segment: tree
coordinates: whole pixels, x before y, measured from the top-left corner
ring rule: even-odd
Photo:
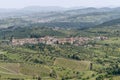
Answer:
[[[42,80],[40,76],[39,75],[38,80]]]
[[[104,80],[104,76],[103,75],[99,75],[96,79],[97,80]]]
[[[57,74],[56,74],[55,70],[52,70],[51,74],[50,72],[50,77],[57,78]]]
[[[94,69],[93,68],[93,63],[90,63],[90,70]]]

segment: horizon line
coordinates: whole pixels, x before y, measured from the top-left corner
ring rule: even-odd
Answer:
[[[39,7],[43,8],[48,7],[56,7],[69,9],[70,8],[82,8],[80,9],[89,8],[99,8],[97,9],[102,8],[116,8],[120,7],[120,6],[110,6],[112,7],[108,6],[103,6],[99,7],[93,6],[73,6],[69,7],[63,6],[44,6],[34,5],[30,5],[32,6],[28,6],[16,8],[12,7],[14,8],[10,7],[11,8],[0,7],[0,9],[22,9],[32,7]]]

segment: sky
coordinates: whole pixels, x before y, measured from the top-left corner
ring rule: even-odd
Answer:
[[[42,7],[47,6],[53,6],[68,7],[99,7],[97,8],[102,7],[120,7],[120,0],[0,0],[0,8],[23,8],[29,6],[44,6]]]

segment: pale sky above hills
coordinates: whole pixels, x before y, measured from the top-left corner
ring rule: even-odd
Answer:
[[[0,0],[0,8],[21,8],[29,6],[53,6],[68,7],[82,7],[80,6],[85,7],[119,7],[120,5],[120,0]]]

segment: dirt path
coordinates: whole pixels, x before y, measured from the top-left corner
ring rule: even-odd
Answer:
[[[0,68],[5,69],[7,72],[8,70],[8,74],[10,72],[12,74],[19,74],[17,73],[16,72],[11,70],[4,67],[0,66]],[[6,72],[5,71],[5,73],[6,73]]]

